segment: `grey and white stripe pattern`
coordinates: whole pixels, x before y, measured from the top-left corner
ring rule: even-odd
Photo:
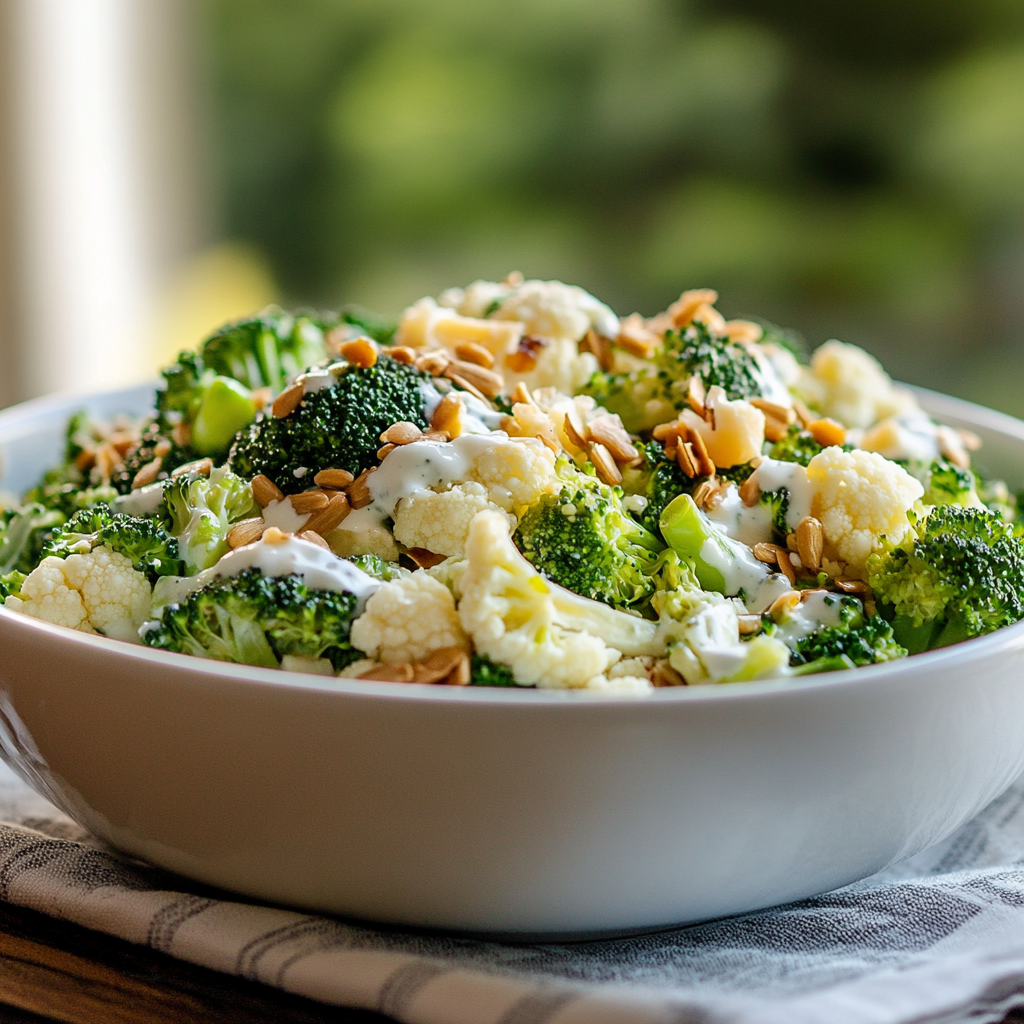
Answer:
[[[1024,779],[941,846],[856,886],[772,910],[659,934],[576,944],[506,944],[383,929],[242,902],[114,854],[0,768],[0,868],[0,899],[82,924],[183,959],[331,1003],[371,1008],[408,1024],[779,1024],[934,1024],[997,1021],[1014,1005],[1024,1004]]]

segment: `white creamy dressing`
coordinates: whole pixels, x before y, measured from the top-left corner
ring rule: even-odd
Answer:
[[[792,397],[788,388],[781,378],[768,354],[753,344],[748,350],[751,354],[759,369],[760,397],[766,400],[788,408],[792,406]]]
[[[767,565],[757,560],[750,549],[744,545],[733,541],[721,534],[707,538],[701,549],[700,557],[706,564],[718,570],[725,581],[725,593],[729,596],[737,595],[742,591],[748,594],[755,593],[768,574]]]
[[[841,624],[840,615],[842,600],[840,596],[830,593],[813,593],[792,611],[777,628],[775,635],[789,646],[793,646],[800,640],[810,635],[823,627],[835,627]]]
[[[903,460],[929,465],[941,457],[936,425],[924,413],[909,413],[896,418],[893,422],[895,436],[893,442],[874,449],[886,458],[893,460]]]
[[[331,372],[330,368],[325,367],[308,370],[298,379],[302,383],[304,395],[312,394],[324,389],[335,386],[338,382],[338,375]]]
[[[468,479],[476,458],[496,446],[513,444],[506,435],[500,433],[487,435],[465,434],[449,442],[418,441],[394,449],[367,479],[372,502],[364,508],[351,512],[341,524],[344,530],[357,532],[379,526],[388,518],[393,516],[398,503],[403,499],[423,490],[444,488]]]
[[[736,485],[730,483],[720,502],[706,513],[714,526],[727,536],[752,548],[757,543],[770,542],[772,538],[772,523],[771,510],[760,502],[751,507],[746,506],[741,499]]]
[[[317,544],[291,536],[279,543],[269,543],[263,540],[230,551],[211,568],[191,577],[165,577],[158,581],[158,590],[154,592],[154,615],[158,615],[164,606],[179,603],[190,594],[217,579],[234,577],[254,567],[266,576],[299,575],[310,590],[348,591],[357,597],[357,615],[362,613],[366,600],[380,587],[380,583],[351,563]]]
[[[793,589],[787,577],[779,572],[767,574],[754,590],[748,591],[744,603],[748,612],[755,614],[761,614],[768,610],[777,598]]]
[[[811,514],[813,490],[805,468],[798,463],[781,461],[764,458],[752,475],[761,491],[773,492],[785,487],[789,494],[789,502],[787,512],[787,524],[790,530],[794,530],[801,519]]]
[[[486,434],[499,428],[505,415],[470,393],[450,388],[443,392],[432,382],[425,381],[420,383],[419,389],[424,401],[424,416],[429,423],[440,401],[449,393],[457,394],[462,400],[464,409],[462,423],[464,432],[471,434]]]
[[[268,527],[273,526],[285,533],[300,533],[313,513],[297,514],[289,498],[270,502],[263,510],[263,518]]]
[[[164,490],[164,482],[160,481],[135,490],[126,495],[120,496],[113,501],[113,511],[139,517],[155,514],[163,502]]]

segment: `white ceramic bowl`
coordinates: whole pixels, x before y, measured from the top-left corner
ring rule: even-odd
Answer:
[[[957,647],[886,665],[789,682],[659,690],[646,699],[338,681],[205,661],[87,636],[0,610],[0,751],[15,771],[86,827],[123,850],[185,875],[263,900],[381,921],[478,931],[539,934],[626,931],[734,914],[828,890],[864,877],[943,838],[999,794],[1024,767],[1024,623]],[[50,399],[0,413],[0,447],[6,471],[0,485],[18,490],[58,455],[64,419],[81,401]],[[925,405],[943,419],[981,434],[987,468],[1021,484],[1024,423],[952,399],[924,394]],[[87,399],[97,414],[146,408],[148,388]]]

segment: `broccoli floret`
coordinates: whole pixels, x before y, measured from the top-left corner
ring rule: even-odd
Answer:
[[[926,490],[921,502],[927,505],[943,505],[952,504],[967,507],[980,507],[981,501],[976,491],[974,474],[970,470],[958,467],[944,460],[933,462],[928,473]]]
[[[656,587],[650,575],[663,545],[656,536],[631,517],[623,505],[623,492],[599,481],[588,463],[589,473],[580,471],[564,459],[557,468],[563,483],[558,494],[545,496],[525,513],[515,534],[515,542],[528,561],[546,577],[577,594],[620,608],[637,606],[648,600]]]
[[[812,458],[823,450],[823,446],[816,441],[808,431],[803,430],[799,424],[792,424],[788,429],[786,435],[780,440],[772,444],[767,453],[768,457],[780,461],[797,463],[805,467],[809,464]]]
[[[496,687],[511,687],[522,688],[515,681],[511,670],[506,666],[498,664],[486,656],[474,654],[471,659],[471,668],[470,685]]]
[[[409,421],[426,429],[425,400],[421,385],[430,380],[429,375],[384,356],[371,368],[349,367],[339,374],[337,384],[309,394],[287,417],[262,416],[238,437],[230,451],[229,464],[233,471],[247,478],[263,473],[287,494],[301,492],[316,473],[325,468],[345,469],[355,475],[377,464],[376,451],[381,447],[380,434],[397,421]]]
[[[184,564],[184,575],[193,575],[214,565],[229,549],[226,538],[231,526],[242,519],[259,516],[261,511],[254,501],[249,483],[224,468],[216,468],[208,476],[187,473],[165,482],[163,504],[159,512],[166,528],[177,540],[178,552]]]
[[[905,657],[909,652],[894,639],[892,625],[879,615],[865,617],[860,601],[851,597],[835,597],[830,599],[840,605],[838,611],[839,625],[825,626],[798,640],[791,658],[792,667],[805,666],[805,672],[828,671],[835,667],[848,667],[869,665]]]
[[[686,407],[689,382],[692,376],[699,374],[706,388],[721,386],[731,400],[748,398],[766,394],[772,390],[762,366],[748,348],[734,343],[727,338],[711,334],[703,323],[694,323],[683,330],[666,332],[662,346],[652,357],[649,364],[628,373],[599,372],[592,377],[586,389],[603,407],[620,415],[628,429],[637,430],[650,425],[643,422],[644,411],[650,404],[668,406],[678,411]]]
[[[267,310],[259,315],[229,323],[209,336],[200,347],[201,364],[206,371],[233,379],[249,389],[268,387],[276,393],[284,389],[289,379],[328,357],[323,331],[333,325],[332,321],[308,315],[295,315],[279,310]]]
[[[130,494],[136,476],[141,469],[158,457],[161,461],[158,479],[167,479],[173,470],[196,459],[196,454],[193,450],[178,445],[167,435],[162,432],[158,424],[154,422],[148,425],[137,444],[127,452],[121,469],[111,480],[112,487],[121,495]]]
[[[22,585],[27,578],[27,574],[19,571],[13,571],[4,575],[0,576],[0,604],[9,596],[16,596],[20,593]]]
[[[363,656],[349,644],[350,627],[357,610],[357,597],[349,592],[309,589],[299,574],[268,578],[257,569],[250,569],[235,577],[221,578],[188,595],[183,601],[164,606],[159,623],[145,632],[144,641],[149,646],[223,661],[277,668],[285,655],[329,659],[336,670]]]
[[[868,581],[893,623],[895,639],[912,653],[945,646],[992,631],[1024,618],[1024,544],[1017,529],[990,510],[941,504],[919,522],[900,545],[890,552],[871,556],[868,563]]]
[[[692,479],[686,476],[675,460],[666,457],[663,445],[656,441],[634,443],[643,460],[639,466],[625,469],[623,487],[629,494],[641,496],[647,502],[636,516],[645,528],[656,535],[660,532],[659,521],[664,508],[680,493],[691,493],[702,478]]]
[[[53,530],[65,523],[67,517],[60,511],[47,508],[37,503],[28,503],[17,509],[9,509],[0,514],[0,576],[16,571],[30,573],[43,557],[43,551]]]
[[[134,568],[148,577],[151,582],[160,576],[181,575],[181,567],[177,543],[155,519],[112,512],[108,505],[101,505],[78,512],[64,525],[55,529],[43,548],[42,557],[55,556],[63,559],[72,554],[85,554],[103,544],[130,559]]]
[[[412,574],[410,570],[403,568],[397,563],[387,561],[374,554],[363,554],[356,556],[351,556],[347,560],[371,577],[382,582],[389,582],[393,580],[405,578]]]
[[[1013,494],[1003,480],[989,480],[975,470],[974,474],[977,493],[980,500],[985,506],[1002,517],[1007,522],[1020,522],[1021,510],[1024,506],[1021,500],[1021,496]]]

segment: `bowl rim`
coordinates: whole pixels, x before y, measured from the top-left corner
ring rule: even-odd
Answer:
[[[487,687],[440,687],[436,685],[357,680],[236,664],[156,649],[82,632],[6,610],[0,604],[0,630],[37,631],[40,640],[88,648],[100,654],[114,654],[140,665],[158,666],[229,685],[243,685],[337,695],[341,698],[531,707],[539,704],[558,707],[641,706],[664,703],[783,698],[785,694],[836,690],[941,669],[946,671],[1024,644],[1024,620],[982,636],[948,647],[885,663],[801,677],[784,677],[746,682],[656,688],[643,694],[563,689]],[[931,410],[1010,437],[1024,444],[1024,421],[962,399],[915,386],[909,386]],[[114,396],[149,386],[145,383],[93,392],[64,392],[36,398],[0,411],[0,431],[10,423],[56,411],[74,402]]]

